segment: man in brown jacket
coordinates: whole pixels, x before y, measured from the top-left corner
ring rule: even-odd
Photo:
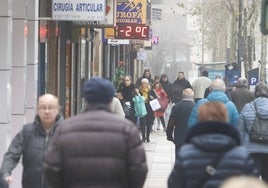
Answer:
[[[91,79],[85,84],[84,91],[84,98],[88,104],[85,112],[68,119],[59,127],[53,140],[45,155],[44,166],[50,182],[54,187],[63,188],[87,187],[120,188],[142,188],[148,171],[146,161],[145,152],[137,128],[129,121],[116,116],[110,112],[109,105],[114,95],[114,89],[111,83],[105,79],[95,77]]]

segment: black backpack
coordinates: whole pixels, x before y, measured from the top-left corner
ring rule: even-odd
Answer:
[[[264,119],[260,118],[258,113],[257,110],[255,102],[252,103],[254,103],[255,113],[255,119],[252,127],[249,133],[249,137],[251,142],[266,144],[268,144],[268,119]]]

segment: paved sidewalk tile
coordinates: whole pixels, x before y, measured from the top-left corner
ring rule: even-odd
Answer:
[[[150,138],[151,142],[147,143],[148,142],[144,143],[144,147],[146,152],[147,162],[149,170],[147,176],[146,181],[144,185],[144,188],[167,188],[167,181],[170,173],[173,167],[175,158],[175,147],[173,143],[166,140],[166,136],[165,132],[162,131],[164,130],[157,130],[150,134]]]

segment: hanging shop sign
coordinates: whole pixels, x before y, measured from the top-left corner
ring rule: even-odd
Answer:
[[[146,60],[147,59],[147,55],[145,51],[140,51],[138,52],[137,53],[137,60]]]
[[[106,5],[106,0],[91,0],[90,2],[87,0],[53,0],[52,5],[52,19],[54,20],[75,21],[81,21],[85,20],[96,21],[104,21],[105,19]]]
[[[126,45],[130,44],[130,41],[126,39],[108,39],[108,44],[115,45]]]
[[[107,39],[114,39],[115,37],[115,36],[114,33],[115,35],[114,28],[104,28],[104,38]]]
[[[147,12],[146,11],[146,7],[147,3],[146,0],[132,0],[134,1],[120,3],[118,2],[117,1],[116,8],[116,24],[146,24],[146,16]]]
[[[106,0],[106,8],[105,20],[99,21],[85,20],[73,21],[73,25],[74,27],[85,28],[93,27],[96,28],[103,28],[114,27],[115,25],[115,19],[116,5],[115,0]]]

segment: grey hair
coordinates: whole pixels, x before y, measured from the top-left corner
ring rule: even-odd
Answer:
[[[210,87],[211,91],[215,91],[216,90],[225,92],[226,90],[226,86],[223,80],[221,79],[215,79],[212,83]]]
[[[186,88],[185,90],[184,88],[182,95],[185,100],[185,98],[189,99],[193,99],[194,97],[194,91],[190,88]]]
[[[258,97],[268,97],[268,88],[266,84],[262,82],[261,82],[257,84],[255,88],[255,95],[256,99]]]
[[[147,78],[143,78],[141,81],[141,83],[145,83],[149,84],[149,80]]]

